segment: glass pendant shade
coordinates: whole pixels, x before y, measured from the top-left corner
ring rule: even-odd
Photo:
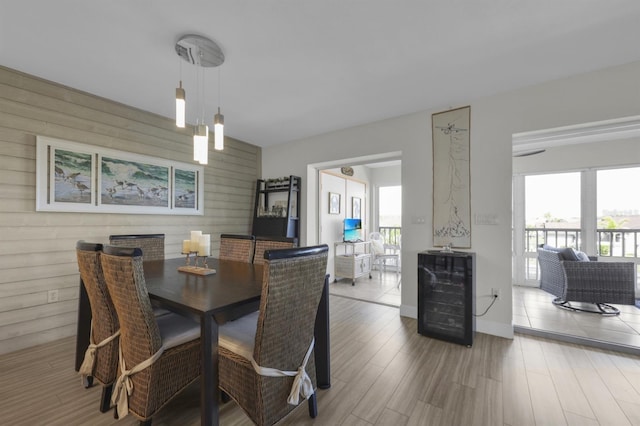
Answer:
[[[182,81],[180,81],[180,86],[176,90],[176,126],[180,128],[185,128],[185,108],[186,110],[185,92],[182,86]]]
[[[214,148],[217,150],[224,150],[224,115],[220,114],[220,108],[218,108],[218,113],[214,117]]]
[[[204,165],[208,164],[208,126],[201,124],[196,126],[196,130],[194,136],[194,161],[198,161],[200,164]]]

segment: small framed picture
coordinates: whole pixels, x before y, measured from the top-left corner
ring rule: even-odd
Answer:
[[[361,219],[361,198],[356,197],[352,197],[352,218],[359,219]]]
[[[329,192],[329,214],[340,214],[341,195],[339,193],[335,193]]]

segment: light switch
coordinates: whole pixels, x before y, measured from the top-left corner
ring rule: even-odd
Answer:
[[[425,217],[419,216],[413,216],[411,222],[413,224],[425,224],[426,222]]]
[[[497,225],[499,224],[498,219],[498,215],[495,213],[487,213],[481,214],[477,213],[479,214],[475,214],[475,224],[478,225]]]

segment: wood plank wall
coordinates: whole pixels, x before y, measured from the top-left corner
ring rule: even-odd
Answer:
[[[0,66],[0,353],[6,353],[75,334],[79,277],[75,255],[75,242],[80,239],[106,243],[110,234],[166,233],[165,254],[167,258],[179,256],[182,239],[189,239],[189,231],[195,229],[212,234],[212,255],[217,255],[220,233],[250,233],[256,177],[261,176],[261,148],[227,137],[224,151],[217,152],[210,143],[209,165],[205,167],[205,216],[137,215],[119,214],[35,212],[36,176],[36,134],[184,162],[192,163],[192,129],[177,129],[172,120]],[[58,290],[59,302],[47,303],[48,290]],[[174,101],[169,94],[166,102]]]

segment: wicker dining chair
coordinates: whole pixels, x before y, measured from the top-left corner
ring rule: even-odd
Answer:
[[[104,246],[101,260],[104,276],[120,322],[120,374],[114,386],[112,402],[116,405],[116,415],[123,418],[129,411],[144,424],[149,426],[152,417],[162,406],[200,376],[200,325],[192,320],[173,313],[157,317],[153,313],[145,282],[141,249],[135,248]]]
[[[80,369],[84,386],[90,387],[94,379],[103,385],[100,406],[100,412],[107,412],[110,408],[110,402],[113,385],[117,375],[118,359],[118,337],[120,328],[117,315],[105,282],[101,265],[100,257],[103,246],[99,244],[78,241],[76,245],[77,260],[81,279],[89,300],[92,315],[91,332],[89,342],[90,346],[85,354],[85,359]]]
[[[264,252],[267,250],[290,248],[296,247],[298,244],[297,238],[276,237],[266,236],[255,236],[255,248],[253,258],[253,264],[264,264]]]
[[[246,263],[252,263],[254,249],[255,237],[250,235],[221,234],[220,243],[219,260],[225,260],[238,261]]]
[[[233,398],[255,424],[262,425],[272,425],[281,419],[300,404],[299,395],[308,400],[310,417],[316,417],[317,411],[315,362],[313,354],[314,324],[324,285],[327,263],[328,245],[272,250],[265,251],[264,277],[260,307],[259,311],[223,325],[219,329],[219,381],[223,394]],[[294,383],[302,383],[301,389],[294,387]]]
[[[143,261],[162,260],[165,258],[165,234],[129,234],[125,235],[109,235],[109,245],[135,248],[139,248],[143,251]]]

